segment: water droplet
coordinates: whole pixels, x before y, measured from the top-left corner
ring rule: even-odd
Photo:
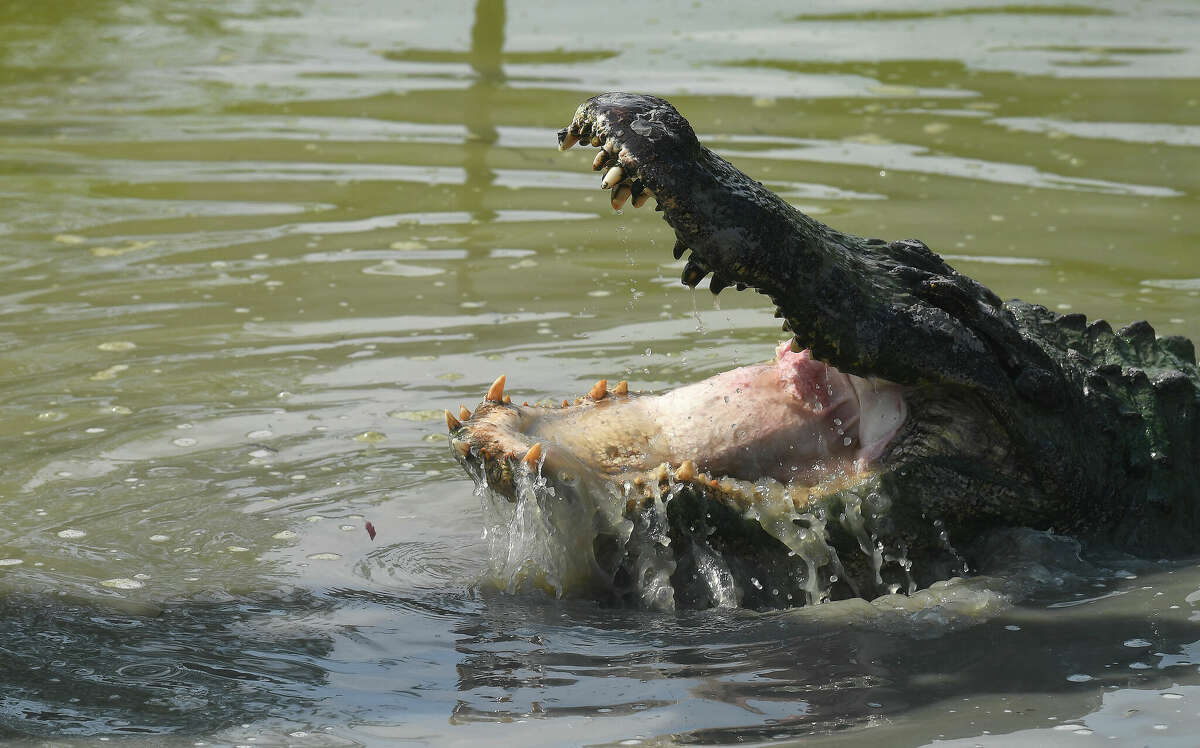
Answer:
[[[1152,646],[1152,643],[1144,639],[1137,638],[1127,640],[1122,644],[1126,647],[1135,648],[1147,647]]]
[[[168,541],[171,538],[167,535],[160,534],[150,535],[149,540],[153,542],[159,543]]]
[[[176,446],[185,447],[195,446],[197,442],[196,438],[186,437],[180,437],[173,440],[171,443]]]
[[[387,439],[386,435],[377,431],[366,431],[355,436],[354,439],[361,442],[368,443],[376,443],[381,442]]]
[[[14,566],[19,565],[24,563],[23,559],[13,558],[0,558],[0,567],[9,566]]]
[[[1074,674],[1067,676],[1067,680],[1071,682],[1081,683],[1091,681],[1094,679],[1092,676],[1084,674]]]
[[[86,536],[86,531],[75,529],[65,529],[58,532],[57,536],[64,539],[78,539]]]

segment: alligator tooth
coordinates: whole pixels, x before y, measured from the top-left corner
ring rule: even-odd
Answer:
[[[615,189],[611,202],[612,206],[614,210],[620,210],[631,195],[631,190],[629,186],[623,184]]]
[[[603,150],[611,154],[615,152],[616,148],[616,143],[615,139],[610,138],[604,142],[603,147],[602,145]]]
[[[579,140],[578,134],[573,133],[568,129],[564,128],[558,132],[559,148],[560,151],[566,151],[573,147]]]
[[[693,288],[700,282],[709,271],[706,269],[694,263],[689,260],[684,267],[681,277],[681,281],[686,285]]]
[[[507,395],[505,395],[503,401],[506,404],[511,404],[512,402],[511,396]]]
[[[451,439],[451,443],[454,449],[455,449],[464,457],[469,456],[470,448],[469,442],[457,439]]]
[[[486,393],[485,398],[487,401],[499,403],[503,401],[505,381],[505,375],[502,374],[495,380]]]
[[[726,279],[714,273],[710,281],[709,287],[714,296],[719,294],[723,289],[731,285],[732,281]]]
[[[590,142],[591,146],[595,147],[599,147],[603,144],[601,138],[597,135],[592,135]]]
[[[696,471],[694,462],[689,459],[683,461],[675,473],[676,480],[685,482],[690,481],[696,476]]]
[[[800,343],[797,338],[793,338],[790,342],[789,347],[792,352],[796,353],[800,353],[804,348]]]
[[[564,399],[562,402],[562,408],[568,408],[569,404],[568,400]]]
[[[611,390],[612,394],[617,395],[626,395],[628,392],[628,385],[627,381],[623,380],[615,385]]]
[[[453,432],[461,428],[462,424],[451,414],[449,410],[445,410],[446,423],[449,431]]]
[[[607,161],[610,154],[603,150],[597,153],[592,166],[593,171],[597,171],[601,169]]]
[[[654,194],[648,189],[643,189],[633,201],[633,205],[636,209],[642,207],[649,199]]]
[[[673,249],[673,255],[676,260],[680,259],[687,250],[688,249],[681,239],[677,239]]]
[[[607,393],[607,380],[602,379],[597,381],[588,394],[591,399],[597,401],[603,399]]]
[[[611,189],[621,182],[624,176],[624,171],[622,167],[618,165],[613,167],[606,172],[601,185],[602,189]],[[603,156],[603,152],[599,155]]]
[[[788,332],[792,331],[790,324],[787,320],[784,320],[781,326],[782,331]]]
[[[532,469],[535,469],[542,453],[542,444],[539,441],[531,446],[525,455],[522,459],[523,462]]]
[[[460,405],[459,418],[463,421],[468,421],[471,417],[471,412],[464,406]]]

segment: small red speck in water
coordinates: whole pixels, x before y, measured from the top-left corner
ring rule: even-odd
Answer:
[[[365,528],[371,540],[374,540],[376,536],[376,532],[375,528],[371,522],[367,521],[365,524]]]

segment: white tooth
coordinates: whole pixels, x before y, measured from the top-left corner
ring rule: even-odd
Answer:
[[[596,154],[597,155],[593,163],[593,170],[599,170],[609,158],[609,154],[602,150]]]
[[[633,205],[635,208],[639,208],[643,206],[653,194],[650,190],[644,189],[633,201]]]
[[[614,191],[611,203],[614,210],[620,210],[631,195],[631,188],[627,185],[622,185]]]
[[[606,174],[603,179],[601,187],[604,189],[610,189],[620,183],[623,178],[624,174],[622,167],[616,166],[610,169]]]
[[[570,149],[578,142],[579,138],[577,134],[568,133],[564,140],[559,146],[559,151],[565,151]]]
[[[602,147],[605,152],[611,153],[615,152],[616,145],[615,140],[610,138],[604,142]]]

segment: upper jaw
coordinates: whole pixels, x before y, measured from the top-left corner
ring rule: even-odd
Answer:
[[[795,349],[810,348],[816,357],[850,373],[865,377],[875,375],[901,384],[964,387],[1000,404],[1024,399],[1042,408],[1062,408],[1070,390],[1058,365],[1022,333],[1014,317],[991,291],[956,271],[918,240],[888,242],[843,234],[808,217],[699,143],[688,121],[666,101],[650,96],[614,92],[592,97],[578,108],[569,126],[559,132],[559,147],[565,150],[578,143],[602,148],[593,166],[604,174],[616,208],[632,198],[637,206],[651,193],[676,233],[675,257],[691,251],[681,279],[693,288],[709,273],[714,294],[730,285],[754,288],[769,296],[795,338]]]

